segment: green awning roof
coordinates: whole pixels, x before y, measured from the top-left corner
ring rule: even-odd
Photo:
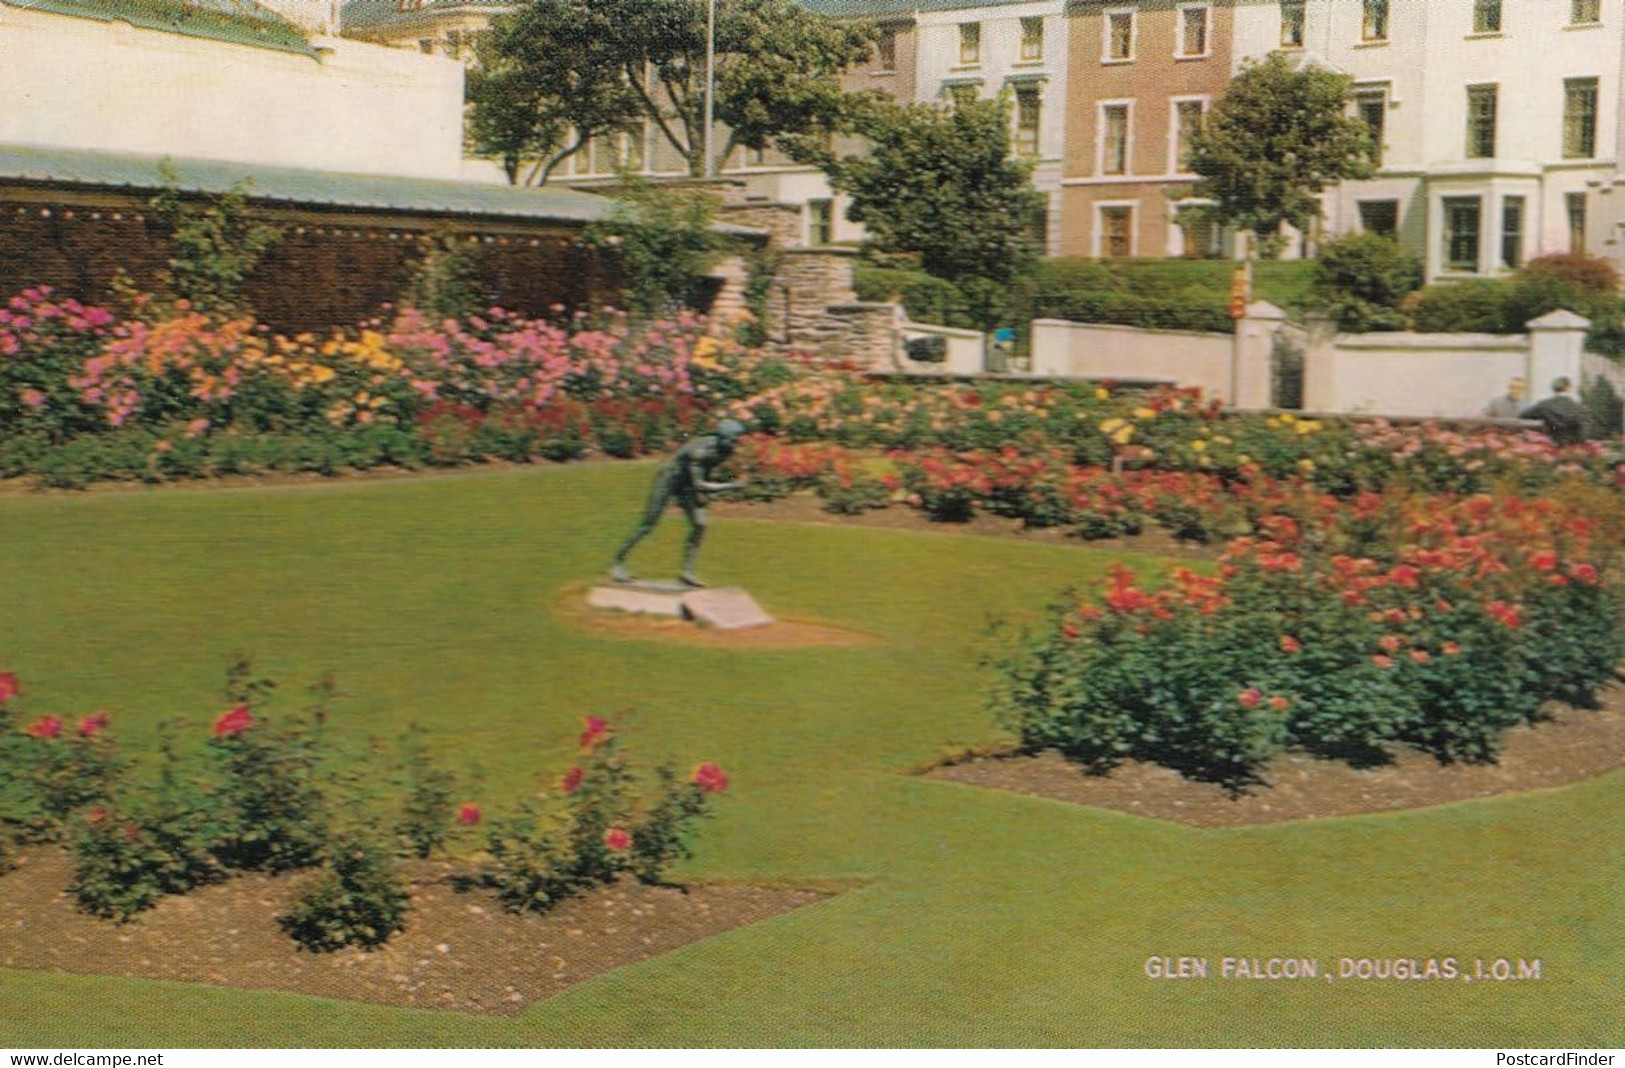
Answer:
[[[604,218],[615,205],[609,198],[558,188],[518,188],[500,184],[343,173],[255,164],[19,145],[0,144],[0,185],[86,186],[140,194],[156,193],[163,186],[158,167],[165,157],[175,169],[177,187],[184,192],[220,195],[248,182],[247,196],[253,201],[400,214],[461,216],[533,222],[589,223]],[[758,230],[719,224],[719,232],[756,237]]]
[[[303,31],[282,16],[251,0],[67,0],[0,0],[0,4],[108,22],[122,21],[141,28],[315,56],[315,52]]]

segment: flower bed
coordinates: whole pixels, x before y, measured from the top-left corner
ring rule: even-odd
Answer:
[[[710,410],[788,372],[778,363],[706,334],[705,320],[689,315],[635,327],[619,316],[558,322],[522,319],[496,308],[467,320],[432,323],[408,309],[389,322],[328,335],[272,336],[251,320],[220,320],[181,305],[125,321],[39,288],[10,299],[0,317],[0,476],[38,475],[49,485],[75,486],[106,478],[155,481],[268,470],[333,470],[381,465],[457,464],[485,459],[574,459],[592,450],[624,458],[661,450],[700,427]]]
[[[491,821],[477,802],[455,803],[453,778],[432,764],[415,734],[397,768],[363,769],[364,760],[347,760],[324,732],[333,685],[319,683],[307,714],[274,721],[262,711],[273,687],[239,662],[228,677],[230,705],[204,733],[203,744],[184,753],[166,733],[154,776],[134,774],[112,741],[107,713],[81,717],[75,729],[58,716],[39,716],[19,730],[10,725],[21,689],[14,674],[0,672],[0,860],[14,844],[64,843],[73,856],[72,894],[80,910],[105,919],[125,921],[156,906],[161,899],[247,873],[316,872],[277,920],[288,936],[311,952],[382,945],[406,926],[410,903],[398,860],[431,858],[484,829],[483,861],[464,881],[488,889],[514,912],[539,912],[624,876],[659,886],[672,863],[691,854],[693,827],[730,783],[726,773],[708,761],[682,777],[669,764],[657,767],[649,784],[623,754],[620,735],[605,718],[588,716],[579,740],[580,758],[542,795]],[[372,784],[381,781],[394,786],[386,800]]]
[[[1015,641],[996,665],[1003,682],[995,710],[1031,750],[1054,748],[1098,771],[1132,757],[1240,789],[1266,760],[1287,746],[1356,763],[1381,762],[1389,744],[1412,745],[1448,762],[1493,760],[1505,727],[1534,720],[1546,699],[1589,705],[1625,651],[1617,576],[1611,572],[1622,532],[1618,502],[1591,494],[1560,501],[1482,495],[1454,499],[1413,495],[1367,496],[1310,524],[1276,513],[1259,521],[1268,536],[1234,541],[1218,577],[1177,570],[1162,588],[1147,590],[1129,570],[1118,568],[1100,604],[1072,602],[1054,609],[1047,625]]]

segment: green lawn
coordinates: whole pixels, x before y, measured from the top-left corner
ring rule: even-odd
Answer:
[[[1095,579],[1118,556],[1077,547],[851,528],[720,521],[701,565],[712,581],[747,584],[770,611],[864,630],[879,640],[861,647],[771,651],[609,638],[563,621],[559,604],[599,570],[637,512],[650,467],[597,465],[280,488],[0,497],[1,667],[23,677],[30,711],[112,710],[121,738],[137,747],[166,716],[204,727],[217,713],[222,665],[238,649],[290,689],[333,670],[344,693],[338,727],[358,743],[420,720],[457,765],[484,768],[480,798],[494,809],[567,764],[581,715],[633,711],[632,753],[722,764],[734,779],[684,876],[691,879],[849,881],[861,890],[585,983],[512,1019],[472,1017],[205,987],[0,970],[0,1046],[953,1044],[957,1045],[1618,1045],[1622,773],[1560,790],[1385,816],[1211,832],[901,775],[946,747],[999,739],[980,704],[985,617],[1036,613],[1060,586]],[[1527,983],[1151,981],[1141,968],[1153,956],[1239,956],[1540,958],[1543,979]],[[633,560],[652,572],[675,562],[681,522],[675,514]]]

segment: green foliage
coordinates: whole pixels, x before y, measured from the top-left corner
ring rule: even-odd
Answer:
[[[1625,432],[1625,402],[1609,380],[1599,375],[1592,378],[1581,390],[1581,401],[1585,423],[1584,435],[1585,440],[1602,441],[1618,437]]]
[[[953,283],[923,271],[861,263],[854,270],[854,287],[860,301],[882,302],[898,298],[909,317],[917,322],[964,328],[970,324],[965,296]]]
[[[656,799],[631,832],[632,842],[627,866],[640,881],[650,884],[661,884],[671,864],[693,855],[690,838],[693,825],[705,812],[705,793],[693,782],[680,781],[670,765],[662,765],[656,769]]]
[[[514,816],[493,823],[486,837],[487,860],[481,873],[480,884],[491,889],[505,907],[514,912],[545,912],[576,892],[578,886],[571,872],[572,860],[562,840],[557,820],[549,819],[535,804],[527,804]]]
[[[434,241],[414,267],[402,299],[404,305],[418,310],[433,321],[459,320],[489,307],[491,302],[481,282],[476,261],[467,244],[451,236],[442,236]]]
[[[500,159],[515,183],[545,181],[555,166],[589,139],[623,129],[641,131],[645,123],[686,161],[691,176],[705,176],[706,4],[701,0],[532,0],[495,20],[491,34],[478,46],[480,62],[469,81],[474,147]],[[817,135],[842,126],[851,102],[839,83],[842,73],[868,56],[876,29],[866,20],[825,19],[789,0],[734,0],[716,6],[716,119],[727,140],[714,146],[719,160],[741,145],[758,149],[778,141]]]
[[[1227,309],[1234,263],[1228,261],[1177,259],[1098,260],[1075,257],[1039,260],[1019,296],[1020,308],[1012,314],[1017,321],[1046,317],[1154,328],[1229,333],[1235,328]],[[1257,296],[1290,310],[1308,305],[1314,264],[1303,261],[1259,263],[1254,269]]]
[[[419,858],[426,858],[443,847],[448,839],[453,809],[453,776],[431,761],[420,727],[415,724],[408,731],[408,753],[406,761],[406,795],[396,827],[397,838],[408,853]]]
[[[852,197],[848,216],[867,227],[869,245],[882,252],[914,255],[926,273],[958,284],[962,291],[973,278],[1008,285],[1035,254],[1028,223],[1043,201],[1030,184],[1031,164],[1011,158],[1009,139],[1009,99],[965,103],[948,111],[929,104],[904,104],[881,98],[868,103],[854,122],[869,144],[866,153],[838,159],[826,155],[821,161],[834,187]]]
[[[1372,147],[1367,126],[1349,109],[1352,78],[1313,64],[1295,68],[1292,58],[1277,52],[1262,61],[1247,61],[1206,116],[1200,129],[1191,138],[1189,168],[1200,176],[1190,195],[1212,202],[1211,214],[1223,223],[1254,232],[1262,240],[1276,237],[1284,223],[1304,232],[1320,211],[1318,196],[1324,187],[1342,180],[1370,177]]]
[[[715,197],[701,189],[657,186],[632,179],[622,191],[610,216],[589,226],[583,239],[612,259],[621,279],[627,309],[641,316],[654,317],[697,306],[704,288],[704,277],[721,256],[721,244],[712,229],[717,205]]]
[[[233,317],[250,313],[242,291],[262,257],[283,237],[280,228],[257,221],[248,210],[246,198],[252,187],[248,181],[217,197],[183,198],[178,185],[178,174],[166,159],[158,168],[164,188],[149,202],[156,219],[167,230],[171,247],[168,267],[158,283],[163,296],[185,301],[205,314]]]
[[[1472,279],[1458,282],[1433,284],[1416,291],[1403,302],[1402,308],[1414,330],[1427,333],[1473,332],[1512,333],[1522,328],[1510,324],[1509,308],[1513,285],[1505,280]]]
[[[74,838],[74,877],[71,890],[80,909],[101,918],[125,921],[156,904],[165,893],[164,872],[168,864],[168,856],[161,843],[136,821],[117,818],[104,809],[96,809]]]
[[[1361,233],[1351,235],[1326,243],[1315,263],[1314,286],[1318,305],[1342,331],[1403,330],[1404,316],[1399,310],[1399,302],[1422,285],[1423,267],[1417,258],[1403,251],[1395,240],[1383,235]]]
[[[409,895],[392,860],[384,850],[364,839],[342,838],[334,843],[324,872],[296,896],[287,913],[278,917],[278,923],[302,948],[314,952],[331,952],[350,945],[369,948],[384,944],[394,934],[404,929],[406,914],[409,910]]]
[[[320,777],[321,731],[331,687],[318,687],[317,704],[304,718],[290,716],[280,728],[252,712],[253,702],[262,701],[272,684],[252,676],[247,661],[239,660],[231,671],[226,691],[234,706],[217,720],[208,744],[218,784],[211,800],[216,829],[211,848],[216,860],[229,869],[278,873],[310,866],[319,861],[328,845],[328,813]]]

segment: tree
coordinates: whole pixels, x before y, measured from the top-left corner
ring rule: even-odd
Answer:
[[[1314,65],[1296,69],[1285,55],[1276,52],[1263,61],[1249,61],[1207,115],[1200,129],[1191,136],[1189,169],[1200,176],[1189,195],[1212,202],[1205,212],[1219,221],[1253,232],[1263,243],[1277,236],[1284,222],[1303,232],[1320,212],[1319,193],[1330,183],[1370,176],[1373,146],[1366,123],[1350,112],[1352,78]]]
[[[469,79],[476,149],[501,158],[515,184],[545,181],[555,166],[593,137],[619,130],[641,130],[645,123],[684,160],[692,177],[705,175],[706,0],[533,0],[499,19],[477,49],[481,68]],[[849,103],[839,80],[843,72],[868,57],[876,29],[868,22],[814,16],[792,0],[717,0],[715,29],[716,79],[714,114],[722,140],[714,146],[720,159],[739,146],[760,149],[781,140],[837,129]]]
[[[719,258],[724,244],[714,228],[717,199],[703,189],[652,185],[629,176],[610,216],[589,226],[584,236],[588,244],[611,258],[621,278],[624,297],[631,313],[648,319],[699,305],[705,277]]]
[[[872,247],[882,252],[914,254],[925,271],[963,287],[981,288],[985,281],[1007,285],[1034,252],[1030,226],[1045,204],[1030,182],[1031,163],[1011,158],[1008,99],[966,102],[950,109],[930,104],[905,104],[873,96],[855,119],[855,128],[868,142],[868,152],[839,159],[826,152],[820,161],[835,188],[851,196],[849,218],[866,226]]]

